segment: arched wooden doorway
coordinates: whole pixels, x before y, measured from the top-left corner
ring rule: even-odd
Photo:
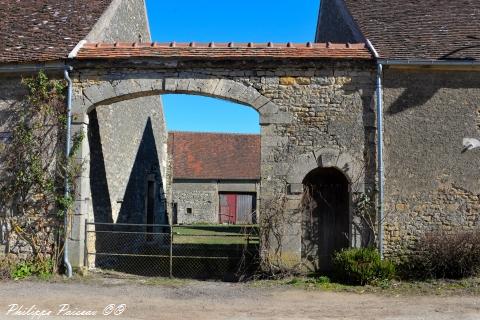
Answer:
[[[336,168],[317,168],[308,173],[303,180],[304,189],[303,204],[303,230],[302,255],[313,272],[327,272],[331,271],[332,254],[336,251],[349,247],[350,223],[350,183],[344,174]]]

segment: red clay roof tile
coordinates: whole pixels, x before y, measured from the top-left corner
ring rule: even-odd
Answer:
[[[210,133],[192,132],[169,132],[168,147],[171,162],[173,160],[172,171],[173,179],[204,179],[235,180],[239,179],[246,180],[256,180],[260,179],[260,135],[244,134]]]
[[[372,55],[363,43],[352,44],[310,43],[305,44],[293,43],[177,43],[173,42],[167,43],[162,43],[154,42],[152,43],[86,43],[78,52],[76,59],[118,59],[135,57],[139,58],[146,57],[151,58],[155,57],[170,58],[193,58],[206,59],[229,58],[235,59],[244,58],[296,58],[349,59],[371,59]]]

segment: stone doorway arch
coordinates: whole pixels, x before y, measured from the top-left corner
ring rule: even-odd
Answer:
[[[348,248],[350,243],[350,227],[351,223],[350,210],[351,195],[350,194],[350,181],[341,171],[334,167],[319,167],[310,171],[304,178],[302,182],[304,190],[302,202],[303,216],[303,228],[302,257],[312,271],[317,272],[330,272],[332,268],[332,256],[335,252],[344,248]]]

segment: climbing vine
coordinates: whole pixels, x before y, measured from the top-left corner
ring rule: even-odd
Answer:
[[[65,95],[66,87],[63,80],[50,80],[44,72],[39,72],[36,76],[21,80],[27,91],[24,101],[16,105],[10,110],[15,116],[10,142],[4,145],[1,164],[2,174],[0,181],[0,216],[2,220],[3,238],[9,253],[14,253],[25,259],[31,259],[41,261],[51,258],[56,269],[57,260],[61,255],[61,245],[63,237],[63,218],[73,204],[73,198],[64,196],[64,182],[66,177],[72,183],[80,171],[81,165],[74,162],[73,157],[83,138],[81,134],[74,135],[72,151],[68,157],[64,154],[67,118]],[[72,191],[74,185],[70,182]]]

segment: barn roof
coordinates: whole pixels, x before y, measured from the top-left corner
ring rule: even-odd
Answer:
[[[384,0],[380,1],[368,0],[344,0],[348,10],[363,36],[371,41],[378,51],[382,58],[399,59],[418,59],[441,60],[451,59],[474,60],[480,60],[480,1],[476,0],[401,0]]]
[[[16,63],[45,62],[67,58],[68,54],[90,31],[112,0],[78,0],[72,1],[68,0],[0,0],[0,63]]]
[[[258,180],[260,177],[260,136],[252,134],[203,133],[197,132],[169,132],[168,145],[170,160],[172,163],[173,179],[207,179],[230,180],[242,179],[243,180]]]

